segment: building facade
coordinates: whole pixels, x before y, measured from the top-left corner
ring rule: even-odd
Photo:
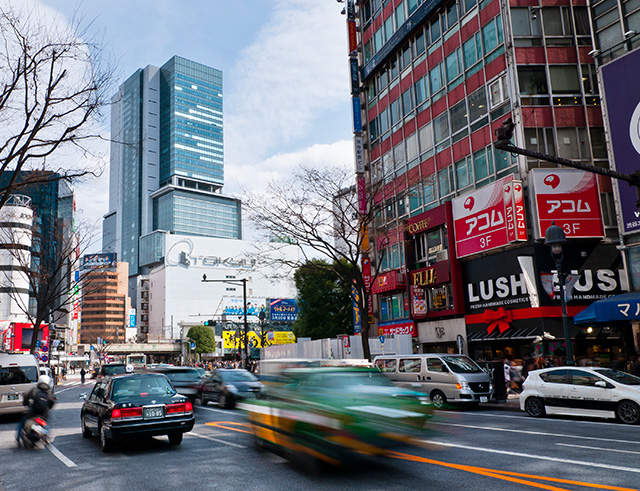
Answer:
[[[223,165],[223,124],[222,71],[176,56],[159,68],[151,66],[138,70],[123,83],[113,99],[111,124],[110,191],[109,211],[103,221],[103,252],[116,252],[122,261],[129,263],[130,291],[134,293],[137,283],[136,276],[147,272],[141,264],[140,254],[144,247],[139,238],[158,229],[177,234],[241,239],[240,201],[220,194],[224,182]]]
[[[80,315],[81,315],[80,344],[96,344],[99,338],[108,343],[126,343],[126,327],[128,326],[130,303],[128,295],[128,264],[124,262],[116,262],[114,254],[100,254],[83,257],[83,291]]]
[[[431,1],[409,0],[367,0],[347,3],[357,178],[366,189],[385,187],[376,197],[380,212],[371,237],[391,237],[389,241],[371,240],[368,253],[379,284],[373,284],[375,321],[391,332],[412,332],[416,351],[465,351],[486,358],[527,356],[541,347],[534,342],[546,332],[562,346],[561,310],[553,286],[554,265],[538,245],[552,222],[561,225],[576,254],[571,266],[575,284],[583,287],[568,303],[574,314],[596,299],[624,291],[627,286],[621,276],[618,232],[611,180],[582,171],[562,170],[543,160],[515,156],[494,147],[495,132],[508,117],[516,123],[513,142],[518,146],[542,153],[609,168],[609,163],[592,42],[589,12],[586,1],[560,2],[485,0]],[[613,279],[593,284],[593,274]],[[514,290],[529,310],[512,298]],[[625,343],[622,335],[615,342],[619,348]],[[597,257],[603,261],[585,262],[585,258]],[[582,331],[572,327],[573,337]],[[506,266],[513,260],[513,272]]]

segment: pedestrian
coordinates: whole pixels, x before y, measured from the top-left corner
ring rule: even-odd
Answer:
[[[67,371],[66,366],[63,366],[62,371],[62,380],[66,381]]]
[[[505,385],[506,394],[510,394],[511,376],[511,364],[509,359],[505,358],[504,361],[503,367],[504,371],[504,375]]]
[[[85,378],[86,372],[84,368],[84,366],[83,365],[80,371],[81,383],[82,384],[86,383],[85,382]]]

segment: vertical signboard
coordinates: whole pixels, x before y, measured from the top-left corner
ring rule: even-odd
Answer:
[[[504,196],[504,185],[513,181],[513,174],[502,179],[471,193],[452,200],[452,207],[456,245],[456,254],[459,258],[482,252],[504,246],[509,243]]]
[[[361,136],[354,136],[355,170],[356,174],[364,174],[365,171],[364,164],[363,140]]]
[[[536,238],[543,239],[546,231],[552,223],[563,228],[566,238],[604,237],[604,231],[596,175],[590,172],[574,169],[532,169],[529,174],[529,178],[532,207],[536,216],[534,225]]]
[[[362,329],[361,310],[360,312],[359,304],[360,294],[357,289],[355,285],[352,285],[352,296],[353,314],[353,318],[354,334],[360,334]]]
[[[348,34],[349,48],[349,53],[354,53],[357,49],[357,34],[356,25],[355,21],[347,21]]]
[[[351,94],[357,95],[359,92],[359,79],[358,62],[356,57],[350,57],[349,60],[350,67],[351,89]]]
[[[516,224],[515,219],[515,209],[513,187],[513,181],[503,184],[503,197],[505,208],[505,217],[507,224],[507,240],[510,242],[517,240]]]
[[[526,221],[524,207],[524,198],[522,181],[513,181],[513,189],[515,213],[516,235],[516,240],[521,241],[527,241],[527,234]]]
[[[373,302],[371,292],[371,267],[370,258],[364,257],[362,260],[362,266],[363,280],[368,293],[368,304],[367,306],[369,323],[373,323]]]
[[[360,214],[367,214],[367,204],[366,183],[365,178],[361,175],[356,178],[357,183],[358,203],[358,210]]]
[[[635,50],[601,67],[601,75],[604,88],[604,95],[606,103],[606,113],[609,125],[609,136],[612,147],[616,170],[627,174],[631,174],[640,168],[640,91],[638,91],[638,76],[640,64],[640,50]],[[621,213],[619,217],[621,233],[626,234],[640,231],[640,213],[635,204],[637,198],[635,188],[624,182],[615,180],[619,194]]]
[[[353,115],[353,133],[361,133],[362,131],[361,103],[359,96],[352,97]]]

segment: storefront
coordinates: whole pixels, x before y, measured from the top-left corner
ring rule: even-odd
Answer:
[[[538,354],[565,355],[565,346],[562,313],[558,296],[554,263],[547,246],[536,244],[464,262],[462,266],[463,276],[466,286],[465,299],[467,338],[470,354],[475,360],[521,359]],[[633,344],[630,326],[626,329],[618,325],[602,325],[597,332],[575,325],[572,318],[597,300],[622,293],[626,287],[626,277],[619,250],[613,245],[602,245],[593,240],[581,243],[573,242],[565,245],[564,267],[569,273],[566,290],[567,308],[576,359],[595,353],[606,363],[617,353],[632,354]]]

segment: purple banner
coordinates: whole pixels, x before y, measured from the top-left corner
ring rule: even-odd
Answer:
[[[640,74],[640,50],[636,50],[602,67],[601,71],[604,88],[608,121],[616,169],[620,172],[631,174],[640,167],[640,92],[638,88],[638,78]],[[636,191],[634,187],[622,181],[615,180],[619,190],[623,225],[621,232],[628,233],[640,231],[640,211],[635,207],[636,197]]]

